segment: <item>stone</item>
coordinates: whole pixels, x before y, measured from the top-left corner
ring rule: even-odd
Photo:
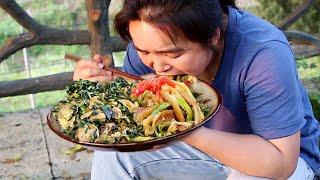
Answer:
[[[0,179],[19,179],[23,178],[28,179],[51,179],[52,177],[46,145],[46,140],[43,131],[40,114],[38,110],[32,110],[27,112],[11,113],[4,114],[0,118]]]

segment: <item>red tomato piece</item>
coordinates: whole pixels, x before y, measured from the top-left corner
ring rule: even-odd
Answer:
[[[160,77],[153,79],[144,80],[140,82],[139,82],[133,90],[134,91],[132,91],[135,96],[139,96],[141,94],[145,91],[148,90],[154,93],[154,94],[158,94],[156,92],[160,90],[162,86],[166,84],[172,87],[175,87],[175,83],[167,77],[163,76],[164,77]]]

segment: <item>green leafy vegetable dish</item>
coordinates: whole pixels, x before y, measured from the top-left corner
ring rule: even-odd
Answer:
[[[118,78],[105,84],[83,80],[75,81],[71,84],[67,86],[67,95],[64,100],[56,104],[52,110],[52,115],[58,122],[61,132],[66,135],[79,142],[102,143],[114,144],[136,142],[147,141],[155,138],[169,136],[186,130],[202,122],[206,116],[213,108],[206,103],[211,99],[196,99],[202,95],[192,90],[192,84],[198,80],[193,77],[189,76],[184,76],[173,79],[168,77],[159,77],[154,79],[144,80],[137,83],[128,81],[122,78]]]

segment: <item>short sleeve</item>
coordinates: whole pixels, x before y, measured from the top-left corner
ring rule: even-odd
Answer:
[[[126,52],[126,55],[124,60],[124,64],[122,70],[127,73],[135,75],[141,75],[151,73],[153,73],[153,70],[142,63],[142,62],[137,53],[137,51],[134,47],[131,41],[128,45]]]
[[[265,44],[256,54],[250,63],[247,70],[244,82],[244,91],[246,107],[249,117],[252,129],[254,133],[267,139],[272,139],[279,138],[291,135],[300,130],[303,126],[305,122],[304,118],[303,105],[299,89],[298,78],[295,65],[295,59],[290,47],[285,43],[277,41],[272,41]]]

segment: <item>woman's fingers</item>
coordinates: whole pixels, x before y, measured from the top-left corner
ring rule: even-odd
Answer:
[[[76,64],[76,68],[80,68],[81,69],[87,67],[92,68],[96,68],[98,67],[98,63],[94,62],[96,61],[88,60],[81,60]]]
[[[105,82],[113,80],[113,77],[112,72],[108,71],[101,66],[103,66],[102,61],[102,57],[98,54],[94,56],[92,60],[80,60],[76,65],[73,76],[73,80],[79,80],[81,79],[93,81]]]
[[[112,61],[112,60],[111,56],[107,55],[106,55],[102,58],[102,62],[105,67],[109,67]]]
[[[87,80],[97,82],[105,83],[106,82],[113,80],[113,77],[111,76],[106,75],[104,76],[96,76],[85,79]]]
[[[99,63],[103,62],[102,57],[100,54],[95,54],[92,60],[97,63]]]
[[[84,68],[83,70],[82,68],[80,73],[74,72],[74,78],[72,79],[76,80],[85,79],[89,80],[91,78],[98,76],[102,76],[109,77],[106,79],[111,79],[112,81],[113,74],[112,76],[112,72],[104,70],[105,69],[88,68]]]
[[[87,78],[91,77],[96,76],[101,76],[106,75],[106,74],[105,70],[101,69],[93,68],[84,68],[86,69],[82,69],[82,76],[85,77],[89,77]]]
[[[99,68],[98,63],[94,61],[90,60],[80,60],[76,65],[74,72],[73,79],[74,80],[86,79],[90,78],[94,76],[103,76],[107,75],[106,70]]]
[[[97,63],[99,64],[99,63],[103,64],[104,67],[109,67],[110,63],[111,65],[112,60],[111,56],[107,55],[103,55],[103,56],[99,54],[98,54],[94,55],[94,56],[92,60]]]

